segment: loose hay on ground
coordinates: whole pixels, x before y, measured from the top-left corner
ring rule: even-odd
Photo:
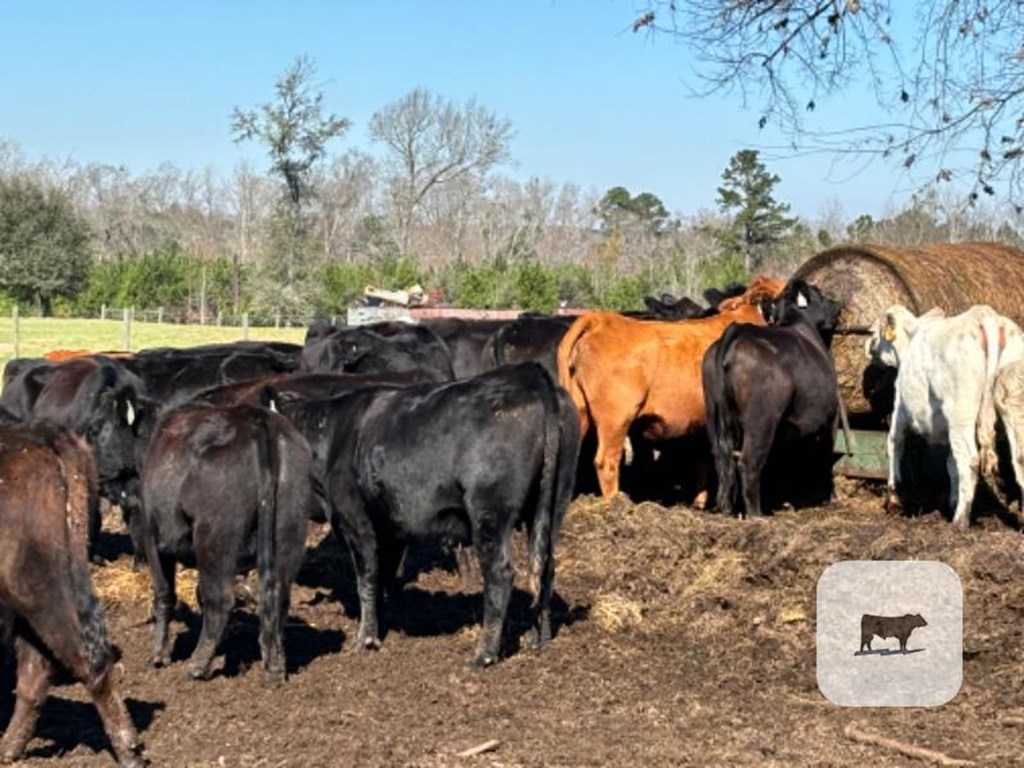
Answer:
[[[97,596],[103,605],[108,607],[128,604],[135,605],[148,603],[152,598],[152,590],[150,576],[147,567],[133,568],[129,558],[122,558],[114,562],[92,569],[92,581]],[[192,609],[197,610],[196,590],[198,583],[198,576],[196,570],[178,567],[176,579],[176,590],[178,598]]]

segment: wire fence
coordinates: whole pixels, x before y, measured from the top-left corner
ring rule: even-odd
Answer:
[[[73,317],[45,318],[22,314],[16,304],[11,308],[9,334],[0,333],[0,358],[33,357],[55,350],[132,351],[157,346],[187,346],[206,343],[254,339],[301,341],[313,317],[295,316],[273,311],[267,314],[245,313],[234,315],[218,313],[207,318],[165,311],[161,308],[143,310],[132,307],[102,307],[99,313]],[[344,323],[346,316],[340,315],[321,319]]]
[[[102,305],[96,317],[103,320],[111,319],[122,320],[129,315],[133,321],[190,325],[206,325],[220,327],[272,327],[277,328],[306,327],[315,319],[308,315],[292,315],[275,308],[267,312],[232,314],[222,312],[206,313],[199,311],[166,310],[162,307],[147,309],[132,307],[109,307]],[[330,318],[333,322],[345,319],[343,314]]]

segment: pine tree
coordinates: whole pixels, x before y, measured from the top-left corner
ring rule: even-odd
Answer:
[[[740,150],[731,159],[729,165],[723,174],[723,186],[718,188],[718,203],[722,211],[731,217],[730,225],[718,234],[724,248],[730,253],[741,257],[746,272],[751,273],[757,270],[791,231],[797,219],[786,217],[790,205],[777,202],[773,196],[773,189],[780,179],[777,175],[769,173],[755,150]]]

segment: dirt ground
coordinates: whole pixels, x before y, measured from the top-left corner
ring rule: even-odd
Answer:
[[[469,667],[482,607],[478,590],[427,549],[417,553],[418,568],[390,613],[390,631],[378,653],[353,653],[356,607],[346,556],[321,527],[312,531],[309,558],[296,587],[286,641],[291,676],[282,686],[265,685],[259,668],[255,616],[248,607],[237,610],[219,671],[207,682],[187,681],[184,661],[197,638],[199,615],[183,609],[171,667],[147,668],[152,627],[148,623],[148,576],[131,570],[123,534],[104,532],[111,561],[94,566],[94,580],[106,607],[111,635],[122,650],[123,687],[154,766],[306,766],[925,765],[890,747],[858,743],[843,733],[848,727],[986,766],[1024,765],[1024,563],[1021,533],[994,517],[984,518],[968,532],[957,531],[936,512],[910,519],[884,513],[877,489],[845,482],[837,502],[826,507],[782,512],[763,522],[741,521],[648,503],[578,498],[565,523],[558,552],[556,638],[541,650],[515,650],[515,638],[526,631],[528,596],[517,589],[513,600],[512,649],[507,660],[483,672]],[[830,563],[847,559],[936,559],[956,569],[964,588],[964,684],[952,703],[934,709],[840,708],[819,694],[815,676],[815,594],[817,578]],[[97,716],[80,686],[64,683],[54,688],[24,765],[113,766]],[[470,757],[458,754],[492,740],[492,749]],[[6,723],[12,702],[5,697],[0,717]],[[2,684],[10,691],[10,664]]]

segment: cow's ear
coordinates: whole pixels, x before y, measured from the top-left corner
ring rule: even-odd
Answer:
[[[891,343],[895,340],[897,335],[896,330],[896,318],[892,312],[887,312],[885,318],[883,325],[882,336],[885,341]]]
[[[796,306],[799,308],[808,308],[809,302],[807,296],[803,290],[798,290],[796,297]]]

